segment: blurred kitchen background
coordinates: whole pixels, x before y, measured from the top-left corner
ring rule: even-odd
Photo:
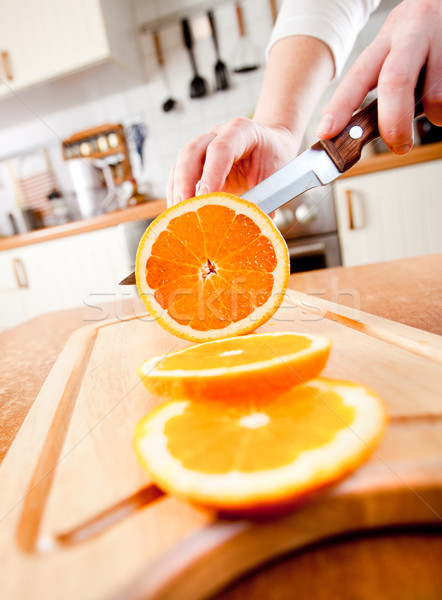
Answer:
[[[264,74],[266,46],[281,0],[51,0],[0,0],[0,237],[1,298],[14,313],[1,328],[42,312],[85,303],[85,294],[94,286],[100,294],[115,294],[114,282],[132,266],[137,240],[156,210],[140,210],[148,204],[162,209],[168,175],[180,146],[214,125],[237,116],[252,116]],[[291,247],[293,271],[382,260],[442,250],[440,238],[440,170],[442,154],[440,129],[432,127],[423,119],[416,126],[416,142],[436,147],[429,160],[420,157],[418,165],[357,176],[353,191],[348,181],[281,210],[276,221]],[[359,36],[347,64],[347,68],[376,35],[396,1],[384,0]],[[306,133],[303,147],[313,144],[320,113],[336,87],[334,81],[320,103]],[[206,82],[195,81],[183,34],[182,20],[186,18],[199,74]],[[382,194],[396,197],[377,206],[374,217],[361,197],[371,190],[374,195],[372,208]],[[208,12],[218,37],[219,55],[226,68],[218,65]],[[105,223],[100,216],[121,211],[124,227],[118,227],[118,217]],[[62,264],[54,281],[55,265],[45,271],[42,266],[57,260]],[[369,153],[382,153],[386,149],[380,141],[371,147]],[[76,229],[74,223],[90,220],[88,228]],[[92,270],[92,262],[101,265],[100,274]],[[53,234],[40,234],[50,227]]]
[[[216,124],[237,116],[251,116],[256,104],[264,72],[266,45],[273,25],[272,0],[241,0],[244,34],[240,36],[235,1],[167,0],[79,0],[74,3],[66,0],[20,0],[3,4],[1,25],[3,78],[7,79],[0,88],[0,196],[1,210],[0,230],[2,234],[12,233],[9,215],[20,201],[21,188],[16,182],[47,171],[47,185],[57,187],[58,179],[66,180],[62,142],[76,133],[108,124],[120,123],[129,137],[132,167],[140,189],[150,197],[164,196],[168,173],[181,145]],[[197,99],[190,99],[191,65],[181,30],[181,18],[188,18],[194,40],[194,50],[198,70],[207,83],[207,95]],[[216,92],[214,68],[216,57],[206,10],[213,9],[221,59],[229,69],[229,89]],[[393,3],[386,1],[372,17],[369,24],[359,36],[349,64],[375,36]],[[321,109],[332,90],[332,85],[308,129],[306,143],[312,142]],[[91,141],[86,132],[83,148],[75,146],[72,152],[86,156],[92,153]],[[133,137],[141,134],[146,140],[141,140],[142,164]],[[160,67],[155,50],[155,33],[159,42],[163,63]],[[238,74],[232,70],[241,66],[258,67]]]

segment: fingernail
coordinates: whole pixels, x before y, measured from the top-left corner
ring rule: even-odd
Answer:
[[[202,195],[207,194],[209,193],[209,189],[207,185],[208,184],[202,183],[199,181],[196,187],[196,195]]]
[[[180,195],[175,195],[173,199],[173,204],[177,204],[183,200],[182,196]]]
[[[403,145],[398,145],[393,147],[392,149],[395,154],[402,155],[407,154],[411,149],[411,144],[405,144]]]
[[[317,133],[318,137],[320,137],[328,134],[332,127],[333,123],[333,115],[329,113],[325,113],[322,117],[319,124],[317,129]]]

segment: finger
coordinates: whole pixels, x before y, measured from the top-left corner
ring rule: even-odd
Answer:
[[[322,139],[329,139],[341,132],[348,123],[354,112],[362,103],[369,91],[376,87],[380,70],[389,50],[388,38],[382,37],[377,39],[362,53],[336,90],[329,103],[325,109],[316,134]]]
[[[173,205],[173,197],[174,199],[173,192],[173,187],[175,166],[173,166],[170,171],[168,180],[166,188],[166,196],[167,206],[168,208]]]
[[[413,143],[413,125],[415,98],[414,92],[420,71],[426,60],[428,53],[428,43],[424,37],[416,35],[417,36],[407,36],[395,45],[387,57],[381,70],[378,83],[378,121],[380,134],[387,146],[397,154],[406,154],[410,149]]]
[[[424,88],[424,96],[423,101],[425,113],[428,119],[434,124],[438,126],[442,126],[442,44],[439,40],[433,42],[427,63],[426,74]]]
[[[248,119],[242,118],[236,118],[220,129],[218,134],[207,148],[206,157],[200,183],[199,190],[204,190],[204,193],[212,192],[222,190],[229,174],[234,164],[252,152],[258,141],[256,131],[256,125]]]
[[[216,135],[212,130],[196,138],[180,149],[174,171],[173,182],[173,193],[172,200],[174,204],[180,201],[194,196],[196,185],[201,176],[207,148]]]

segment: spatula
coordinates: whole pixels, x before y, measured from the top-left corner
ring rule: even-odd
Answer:
[[[194,76],[190,84],[190,98],[198,98],[207,95],[208,90],[206,81],[198,73],[193,48],[193,40],[191,30],[187,19],[182,19],[182,29],[184,41],[189,53]]]

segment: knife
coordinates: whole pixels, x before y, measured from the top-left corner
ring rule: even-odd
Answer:
[[[340,133],[330,140],[321,140],[242,195],[243,198],[256,204],[267,214],[275,210],[311,188],[328,184],[335,180],[360,160],[362,149],[369,142],[379,137],[377,98],[368,105],[353,115],[346,127]],[[423,112],[422,96],[416,92],[414,117],[420,116]],[[134,272],[120,282],[120,285],[127,285],[136,284]],[[422,89],[418,83],[417,89]]]

